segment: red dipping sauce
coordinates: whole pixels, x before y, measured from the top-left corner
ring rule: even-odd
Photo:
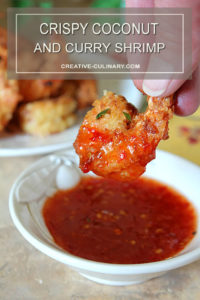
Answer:
[[[64,249],[74,255],[91,260],[109,263],[126,264],[145,263],[159,261],[174,256],[186,246],[192,239],[196,233],[197,221],[195,210],[190,202],[184,197],[171,188],[153,180],[145,178],[140,178],[133,182],[121,182],[109,179],[90,177],[83,177],[79,184],[74,188],[69,190],[56,192],[56,194],[46,200],[43,209],[43,215],[46,225],[57,244]]]

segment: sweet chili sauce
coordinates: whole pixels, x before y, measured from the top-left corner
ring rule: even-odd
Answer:
[[[90,177],[83,177],[80,182],[75,188],[64,191],[58,191],[51,197],[46,200],[43,209],[43,215],[46,225],[57,244],[64,249],[74,255],[91,260],[102,262],[124,264],[144,263],[158,261],[174,256],[186,246],[192,239],[196,233],[197,221],[195,210],[190,202],[184,197],[171,188],[156,181],[145,178],[140,178],[133,182],[121,182],[109,179]]]

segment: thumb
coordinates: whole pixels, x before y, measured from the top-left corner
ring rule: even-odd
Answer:
[[[181,87],[185,80],[144,80],[142,86],[142,90],[148,95],[150,95],[154,97],[161,97],[168,96],[174,93]]]

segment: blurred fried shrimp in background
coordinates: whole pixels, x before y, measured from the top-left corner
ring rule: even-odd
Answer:
[[[95,80],[65,80],[61,79],[55,80],[51,79],[19,80],[7,80],[7,31],[0,27],[0,131],[6,130],[9,132],[18,132],[18,126],[26,133],[35,135],[44,136],[55,133],[60,132],[73,125],[76,121],[77,110],[87,107],[97,98],[97,85]],[[53,63],[58,57],[54,56],[53,61],[48,59],[48,54],[41,63],[46,64],[47,67],[51,68]],[[26,66],[30,61],[30,57],[26,55],[26,51],[20,54],[23,56],[23,62]],[[25,39],[23,41],[23,45],[30,46]],[[34,62],[36,69],[41,65]]]
[[[37,80],[20,80],[19,82],[20,92],[23,96],[23,100],[27,102],[32,101],[38,100],[44,98],[54,96],[56,96],[63,82],[63,80],[43,80],[39,79]]]
[[[66,80],[63,85],[62,89],[70,96],[75,98],[77,100],[79,109],[85,108],[89,106],[96,100],[97,96],[97,84],[96,80],[91,79],[89,80]]]
[[[18,103],[21,99],[22,98],[19,92],[19,88],[18,83],[16,80],[8,80],[7,77],[7,35],[5,30],[1,28],[0,29],[0,131],[4,130],[4,129],[8,123],[11,119]]]
[[[75,111],[77,106],[77,102],[73,99],[64,94],[56,98],[48,98],[40,100],[35,102],[27,103],[20,105],[16,113],[20,127],[25,133],[41,136],[45,136],[56,133],[60,132],[73,125],[76,121],[76,116]]]
[[[89,80],[79,80],[77,81],[78,87],[77,91],[76,96],[78,103],[79,108],[83,108],[87,107],[93,103],[97,98],[97,84],[95,80],[91,80],[91,79]]]

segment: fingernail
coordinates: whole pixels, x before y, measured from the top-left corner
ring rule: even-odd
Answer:
[[[144,80],[143,83],[143,89],[144,93],[153,97],[157,97],[162,95],[167,89],[169,82],[168,80]]]

